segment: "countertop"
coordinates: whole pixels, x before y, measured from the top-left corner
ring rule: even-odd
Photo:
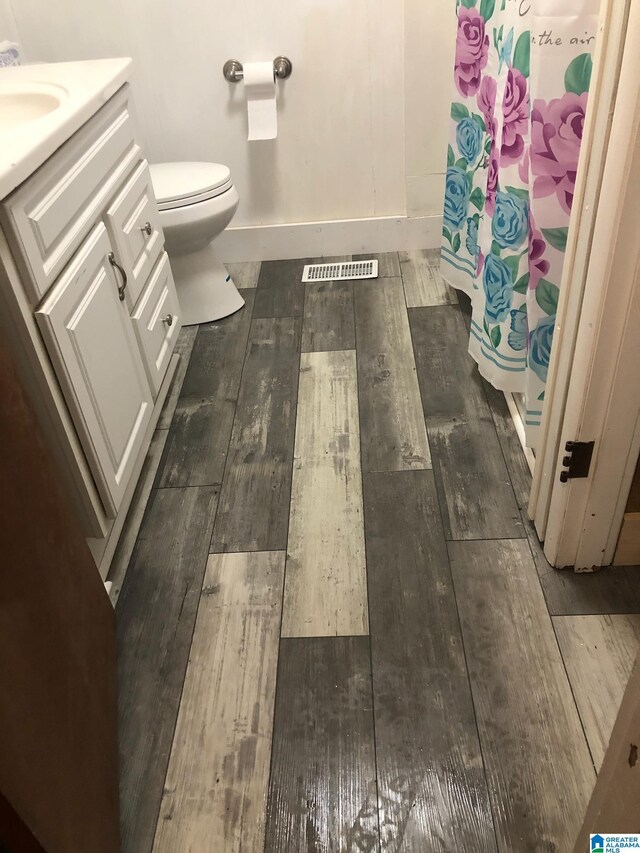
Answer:
[[[18,66],[0,69],[0,104],[2,93],[15,93],[22,86],[31,89],[35,86],[52,87],[51,91],[60,92],[62,97],[61,105],[45,115],[14,127],[0,130],[0,200],[4,198],[23,182],[100,109],[131,76],[132,59],[116,58],[59,63]]]

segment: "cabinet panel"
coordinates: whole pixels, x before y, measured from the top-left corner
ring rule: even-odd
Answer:
[[[143,161],[136,169],[107,211],[105,219],[111,240],[115,248],[120,262],[127,273],[128,285],[126,292],[126,300],[129,308],[133,309],[156,260],[161,252],[164,241],[147,162]]]
[[[181,312],[167,253],[163,253],[151,276],[149,283],[132,316],[132,320],[140,345],[148,376],[154,395],[158,392],[168,365],[181,325]]]
[[[93,473],[108,515],[114,516],[120,504],[152,413],[152,395],[126,305],[119,299],[117,278],[109,261],[111,247],[104,224],[97,224],[36,315],[68,406]]]

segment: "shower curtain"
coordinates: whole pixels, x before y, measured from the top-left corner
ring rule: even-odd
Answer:
[[[448,147],[441,258],[442,275],[448,283],[471,296],[472,315],[469,351],[478,364],[481,374],[498,389],[524,393],[526,408],[525,428],[528,446],[535,448],[540,424],[579,153],[582,137],[600,0],[456,0],[457,32],[450,142]]]

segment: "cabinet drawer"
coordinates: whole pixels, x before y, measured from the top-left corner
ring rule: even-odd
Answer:
[[[106,224],[119,261],[125,270],[128,278],[128,285],[125,292],[128,308],[133,309],[160,253],[164,242],[163,235],[147,162],[143,161],[136,169],[105,214]]]
[[[139,341],[149,380],[155,396],[159,389],[163,379],[181,327],[181,313],[167,253],[163,253],[151,276],[150,280],[132,315],[133,324]]]
[[[109,260],[111,247],[104,224],[95,227],[35,315],[107,514],[113,518],[118,510],[141,448],[153,408],[152,396],[128,310],[118,296],[118,283]]]
[[[124,88],[11,196],[3,206],[3,219],[15,236],[22,251],[21,264],[26,269],[25,284],[34,305],[44,295],[96,221],[115,190],[140,158],[141,150],[134,140],[133,122],[128,107],[128,86]]]

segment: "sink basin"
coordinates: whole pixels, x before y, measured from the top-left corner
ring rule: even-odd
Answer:
[[[49,114],[58,108],[67,97],[67,91],[63,88],[55,85],[34,83],[30,84],[22,84],[4,86],[0,85],[0,132],[20,127]]]

